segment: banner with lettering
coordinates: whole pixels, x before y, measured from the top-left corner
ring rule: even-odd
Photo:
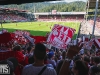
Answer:
[[[76,30],[72,28],[61,25],[55,24],[54,27],[53,27],[51,32],[49,36],[48,37],[47,42],[53,46],[60,49],[66,49],[66,48],[68,44],[71,40],[71,39],[73,36]]]

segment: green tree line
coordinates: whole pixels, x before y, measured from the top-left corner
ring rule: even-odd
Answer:
[[[69,3],[65,2],[61,2],[53,3],[47,2],[33,3],[29,3],[18,5],[6,5],[0,6],[1,7],[9,8],[13,8],[14,9],[15,8],[21,10],[27,10],[31,12],[51,12],[53,10],[57,10],[59,12],[79,12],[77,11],[81,12],[79,11],[83,12],[81,11],[87,11],[85,10],[86,6],[86,2],[78,1],[74,1],[76,2],[71,2]]]

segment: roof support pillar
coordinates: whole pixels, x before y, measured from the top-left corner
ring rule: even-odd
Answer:
[[[95,11],[94,22],[92,33],[92,37],[93,39],[95,28],[97,15],[97,12],[99,0],[96,0],[96,4]]]

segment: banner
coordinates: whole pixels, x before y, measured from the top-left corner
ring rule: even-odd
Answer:
[[[94,42],[95,46],[98,48],[100,48],[100,37],[99,39],[95,39]]]
[[[52,14],[57,14],[57,10],[52,10]]]
[[[33,45],[34,45],[35,39],[30,37],[29,35],[23,34],[24,37]]]
[[[84,43],[83,48],[89,50],[91,49],[93,44],[94,44],[94,39],[92,39],[89,41],[82,42]]]
[[[53,46],[60,49],[66,49],[66,48],[68,44],[71,40],[71,39],[73,36],[76,30],[72,28],[63,26],[61,25],[55,24],[53,28],[52,27],[52,31],[48,37],[47,42]]]

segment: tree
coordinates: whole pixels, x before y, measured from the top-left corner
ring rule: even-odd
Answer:
[[[33,12],[34,12],[34,6],[37,12],[50,12],[52,10],[56,10],[60,12],[70,12],[75,11],[76,12],[81,11],[85,11],[85,9],[86,3],[81,1],[76,1],[74,2],[67,3],[65,2],[52,3],[46,2],[36,3],[32,3],[17,5],[4,5],[1,7],[10,8],[18,8],[20,10],[27,10]]]

